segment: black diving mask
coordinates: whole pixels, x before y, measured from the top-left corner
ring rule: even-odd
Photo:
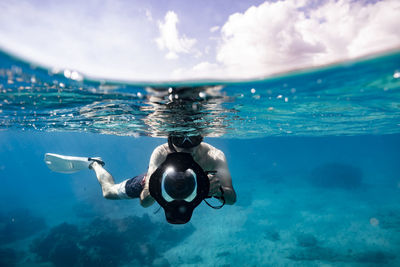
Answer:
[[[201,135],[197,135],[195,136],[170,136],[169,138],[173,144],[177,147],[182,148],[191,148],[197,146],[203,141],[203,137]]]

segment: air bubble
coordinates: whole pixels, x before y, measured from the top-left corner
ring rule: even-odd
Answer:
[[[71,76],[71,71],[67,69],[65,70],[64,71],[64,75],[66,78],[70,78]]]
[[[82,81],[83,79],[83,75],[82,75],[76,71],[72,71],[70,78],[73,80],[78,81]]]

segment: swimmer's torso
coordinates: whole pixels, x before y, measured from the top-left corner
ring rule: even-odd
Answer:
[[[222,158],[221,157],[222,152],[214,147],[208,144],[203,142],[197,147],[196,147],[191,155],[192,155],[194,160],[201,166],[204,171],[212,171],[215,169],[215,165],[216,159]],[[169,148],[168,143],[166,143],[156,148],[158,151],[159,155],[159,159],[163,159],[160,163],[161,163],[166,159],[167,155],[174,152]]]

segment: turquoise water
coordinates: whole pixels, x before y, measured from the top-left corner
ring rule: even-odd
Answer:
[[[74,71],[68,70],[50,70],[38,68],[12,58],[0,52],[1,71],[0,76],[0,108],[1,112],[0,125],[1,129],[30,129],[42,131],[65,131],[102,133],[126,136],[167,136],[170,131],[189,132],[201,132],[207,136],[222,136],[226,138],[257,138],[275,136],[312,136],[390,134],[400,133],[399,117],[400,53],[396,52],[378,57],[339,64],[324,68],[304,71],[262,80],[241,82],[207,81],[156,84],[146,83],[129,84],[120,82],[85,80],[78,82],[85,77]]]
[[[292,266],[399,266],[400,236],[400,111],[400,53],[396,52],[366,59],[254,81],[202,81],[174,83],[131,83],[91,80],[72,70],[46,70],[0,52],[0,225],[0,266]],[[69,175],[51,172],[42,161],[45,152],[82,156],[101,156],[117,183],[144,172],[153,149],[164,142],[168,133],[177,131],[191,134],[199,132],[207,136],[204,140],[225,152],[238,199],[235,205],[214,210],[202,203],[194,212],[189,224],[178,226],[168,224],[156,205],[146,209],[141,207],[138,200],[113,201],[104,199],[94,174],[89,170]]]

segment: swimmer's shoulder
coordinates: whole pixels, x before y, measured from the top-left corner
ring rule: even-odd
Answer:
[[[161,157],[162,158],[166,157],[167,154],[164,145],[160,145],[155,148],[154,149],[151,155],[150,160],[152,163],[159,161]]]
[[[215,160],[216,159],[220,159],[225,158],[225,156],[223,152],[215,147],[207,143],[203,142],[201,144],[203,152],[204,153],[205,153],[210,157]]]
[[[150,165],[153,166],[157,166],[166,159],[166,158],[168,154],[168,144],[163,144],[158,146],[154,149],[150,159]]]
[[[165,156],[165,157],[170,153],[171,153],[170,149],[169,148],[168,143],[163,143],[165,144],[159,145],[159,146],[155,148],[154,152],[161,156]]]
[[[208,152],[212,150],[217,149],[215,147],[205,142],[202,142],[200,145],[202,150],[205,152]]]

